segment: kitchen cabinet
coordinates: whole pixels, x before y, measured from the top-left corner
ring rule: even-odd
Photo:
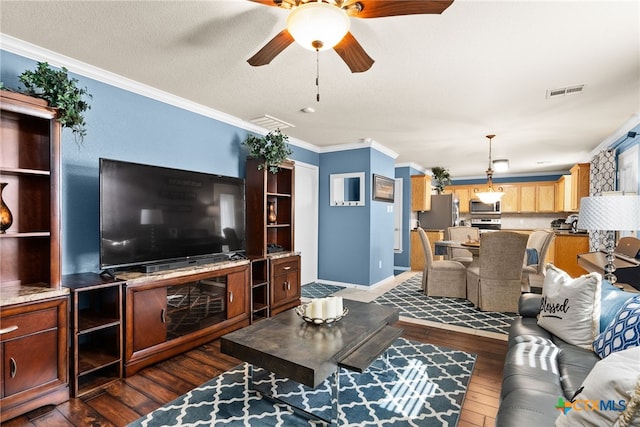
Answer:
[[[412,230],[410,234],[410,264],[411,270],[423,271],[425,266],[425,257],[419,234],[416,230]],[[424,230],[430,242],[430,246],[433,254],[435,254],[435,242],[437,241],[444,240],[444,230]],[[440,260],[444,259],[444,256],[438,255],[434,255],[434,260]]]
[[[468,186],[448,186],[445,190],[450,192],[456,195],[459,201],[460,213],[469,213],[470,209],[469,203],[472,197],[472,188]]]
[[[59,404],[69,400],[67,336],[68,332],[68,296],[64,296],[31,303],[16,304],[3,307],[0,313],[1,326],[0,333],[0,361],[2,365],[0,372],[0,420],[3,422],[42,406]]]
[[[536,212],[536,198],[537,188],[535,184],[521,184],[520,187],[520,197],[519,212]]]
[[[541,213],[556,212],[556,196],[557,184],[553,182],[543,183],[542,182],[537,184],[536,189],[536,207],[535,211]]]
[[[567,273],[574,278],[587,273],[583,268],[578,265],[577,258],[578,254],[589,252],[589,238],[587,234],[557,233],[553,243],[553,264]]]
[[[556,182],[533,182],[531,183],[524,183],[520,185],[520,205],[519,212],[528,213],[544,213],[555,212],[556,186],[557,188]]]
[[[556,212],[556,194],[558,186],[556,182],[529,182],[525,183],[503,183],[496,185],[497,188],[504,192],[501,202],[502,213],[541,213]],[[457,186],[449,186],[445,189],[457,195],[460,201],[461,213],[469,213],[469,208],[468,204],[470,199],[474,198],[474,189],[481,187],[470,185],[463,185]]]
[[[271,314],[274,315],[286,310],[294,307],[300,304],[301,291],[300,268],[300,256],[286,256],[282,258],[271,258],[271,295],[270,306]]]
[[[431,210],[431,196],[432,192],[431,179],[431,175],[411,175],[411,195],[412,211],[427,211]]]
[[[564,175],[559,178],[557,183],[556,202],[556,211],[560,212],[571,211],[571,196],[572,192],[571,187],[571,175]]]
[[[590,163],[581,163],[575,165],[570,169],[571,175],[571,202],[570,211],[575,212],[579,211],[581,197],[589,197],[590,175]]]
[[[122,378],[122,298],[123,281],[106,279],[95,273],[81,273],[63,276],[63,285],[71,290],[71,392],[75,398],[105,387],[109,384]]]
[[[518,185],[510,184],[504,184],[506,185],[501,185],[504,195],[501,200],[501,209],[503,213],[517,213],[519,210],[520,192],[520,188]]]
[[[209,264],[193,268],[181,269],[153,274],[123,273],[121,279],[125,280],[125,341],[124,372],[125,376],[133,375],[142,368],[193,348],[229,332],[249,325],[251,312],[250,303],[250,262],[245,260],[223,263]]]

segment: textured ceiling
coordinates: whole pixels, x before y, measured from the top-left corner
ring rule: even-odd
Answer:
[[[351,32],[376,62],[368,72],[352,74],[334,51],[320,52],[320,102],[315,101],[316,54],[293,43],[269,65],[253,68],[245,61],[285,26],[287,11],[243,0],[205,1],[83,1],[0,1],[0,32],[245,120],[268,114],[296,126],[285,130],[291,137],[320,147],[356,143],[368,138],[398,153],[396,163],[412,163],[427,168],[438,166],[448,167],[455,178],[484,176],[489,150],[485,134],[494,133],[493,157],[510,159],[510,175],[567,171],[572,164],[585,160],[598,145],[640,115],[640,1],[499,1],[457,0],[441,15],[402,16],[372,19],[352,18]],[[582,93],[547,99],[546,90],[584,84]],[[313,106],[315,113],[305,114],[300,109]]]

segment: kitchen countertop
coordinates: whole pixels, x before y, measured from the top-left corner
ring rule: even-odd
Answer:
[[[64,296],[69,294],[69,288],[62,288],[58,289],[34,286],[24,286],[16,285],[14,286],[3,286],[1,289],[0,306],[5,306],[22,303],[43,300],[60,296]]]
[[[580,237],[589,236],[588,232],[580,232],[576,233],[566,230],[553,230],[556,235],[568,236],[575,237]]]

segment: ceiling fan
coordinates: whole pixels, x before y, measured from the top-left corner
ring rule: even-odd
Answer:
[[[355,38],[349,31],[349,17],[364,18],[374,18],[405,15],[426,14],[440,14],[452,4],[454,0],[249,0],[265,5],[291,10],[287,22],[287,27],[280,32],[247,61],[251,66],[260,66],[268,64],[295,40],[305,48],[318,51],[333,48],[348,66],[353,73],[367,71],[375,62],[365,51]]]

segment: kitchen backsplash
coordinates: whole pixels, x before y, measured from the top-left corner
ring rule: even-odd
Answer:
[[[504,212],[501,216],[501,228],[506,230],[509,229],[524,229],[529,230],[541,228],[551,228],[551,221],[561,218],[565,218],[569,215],[560,213],[538,214],[505,214]],[[463,220],[469,221],[469,216],[462,216]]]

